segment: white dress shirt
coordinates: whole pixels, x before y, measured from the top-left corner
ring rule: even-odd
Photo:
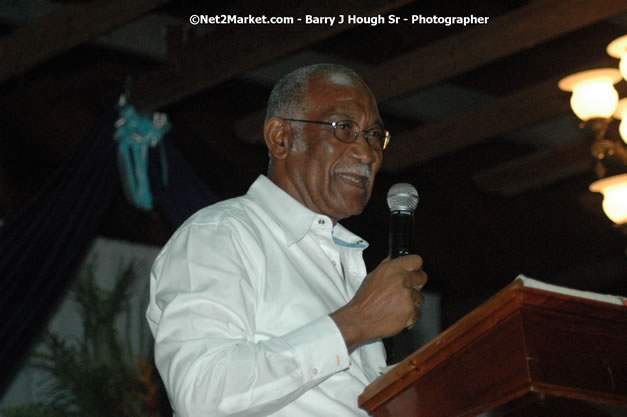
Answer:
[[[185,222],[167,243],[154,263],[151,276],[151,295],[146,316],[155,339],[155,361],[166,386],[176,417],[251,416],[366,416],[366,412],[358,407],[357,397],[385,365],[385,351],[380,340],[364,344],[349,355],[341,333],[329,315],[350,300],[367,274],[362,255],[367,243],[326,216],[317,214],[303,206],[264,176],[259,176],[246,195],[218,203],[201,210]]]

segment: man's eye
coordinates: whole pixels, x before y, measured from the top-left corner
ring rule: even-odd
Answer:
[[[382,139],[384,138],[384,134],[382,131],[378,130],[370,130],[369,132],[368,130],[368,135],[374,138],[378,139]]]
[[[352,123],[345,121],[341,121],[337,123],[337,128],[344,130],[348,130],[352,129]]]

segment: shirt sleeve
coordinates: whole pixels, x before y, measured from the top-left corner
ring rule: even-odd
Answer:
[[[151,276],[151,296],[147,317],[155,338],[155,359],[177,417],[206,416],[255,416],[269,414],[278,410],[333,374],[349,367],[349,356],[340,331],[329,316],[322,316],[283,335],[260,341],[254,341],[256,299],[260,286],[254,265],[264,262],[262,252],[252,239],[243,239],[241,233],[226,225],[202,225],[202,227],[187,227],[175,235],[155,262]]]

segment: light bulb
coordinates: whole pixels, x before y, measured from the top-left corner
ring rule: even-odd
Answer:
[[[619,224],[627,223],[627,174],[623,174],[615,176],[604,178],[593,183],[589,187],[590,191],[602,193],[604,197],[602,205],[605,213],[614,223]]]
[[[618,103],[614,116],[617,119],[623,119],[619,125],[619,133],[624,142],[627,144],[627,98],[622,98]]]
[[[575,87],[570,101],[573,111],[580,119],[585,120],[598,117],[603,118],[609,118],[614,112],[618,103],[618,93],[611,84],[601,81],[589,81],[581,84]]]
[[[619,67],[622,77],[627,81],[627,34],[614,40],[607,45],[606,52],[611,56],[620,59]]]
[[[620,72],[616,69],[609,68],[580,72],[564,78],[558,84],[559,88],[565,91],[574,91],[570,101],[573,112],[581,119],[585,121],[594,118],[609,118],[614,112],[618,103],[618,94],[613,85],[621,79]]]

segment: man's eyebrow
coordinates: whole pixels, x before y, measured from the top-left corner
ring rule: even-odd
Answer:
[[[338,117],[340,121],[341,120],[350,120],[354,121],[355,119],[351,114],[345,113],[334,113],[329,117]],[[382,120],[381,119],[377,119],[373,124],[379,127],[384,128],[384,124]]]
[[[341,120],[354,120],[354,118],[351,114],[345,113],[334,113],[330,116],[332,117],[336,117]]]
[[[384,124],[382,120],[380,119],[378,119],[372,124],[377,127],[384,128]],[[367,129],[368,127],[369,126],[365,127]]]

